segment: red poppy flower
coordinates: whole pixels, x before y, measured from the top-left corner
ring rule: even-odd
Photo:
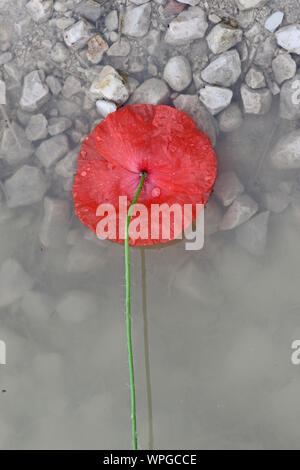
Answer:
[[[177,226],[172,219],[170,226],[170,234],[166,239],[160,232],[158,238],[151,238],[151,205],[167,204],[170,208],[174,203],[182,207],[186,204],[193,205],[193,221],[196,217],[196,204],[206,204],[216,177],[217,167],[216,157],[209,138],[197,128],[192,119],[182,112],[171,107],[162,105],[156,106],[145,104],[126,106],[109,115],[83,141],[78,160],[77,171],[73,187],[73,197],[76,215],[83,223],[96,233],[98,224],[105,216],[98,211],[100,204],[110,204],[116,209],[116,235],[106,237],[114,241],[123,243],[124,239],[119,232],[119,225],[125,226],[125,220],[121,219],[119,196],[127,196],[126,212],[139,185],[142,171],[146,171],[147,175],[137,205],[142,204],[149,210],[148,227],[148,234],[138,239],[130,239],[130,245],[151,245],[172,240],[179,235]],[[186,227],[186,222],[183,220],[179,233]]]

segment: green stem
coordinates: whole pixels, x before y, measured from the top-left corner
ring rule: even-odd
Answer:
[[[125,229],[125,267],[126,289],[126,326],[127,338],[128,356],[129,366],[130,384],[131,406],[132,441],[133,450],[137,450],[136,411],[135,386],[133,358],[132,343],[131,330],[131,287],[130,264],[129,234],[129,228],[133,207],[136,203],[141,192],[147,174],[144,171],[141,175],[140,183],[133,200],[128,210]]]

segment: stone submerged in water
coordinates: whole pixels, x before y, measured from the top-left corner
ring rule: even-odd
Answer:
[[[87,20],[83,19],[74,24],[64,31],[63,37],[65,42],[67,46],[74,50],[78,50],[82,48],[86,45],[93,35],[92,31],[91,33],[92,26]]]
[[[68,200],[53,199],[45,196],[44,203],[44,215],[39,234],[39,238],[43,246],[47,247],[52,246],[58,246],[58,245],[66,242],[66,237],[70,219],[71,211],[70,204]]]
[[[6,128],[3,133],[0,150],[0,158],[2,158],[10,165],[17,165],[25,161],[33,154],[34,150],[33,146],[28,140],[24,131],[18,124],[13,122],[10,127]]]
[[[262,212],[252,218],[247,222],[240,226],[236,230],[236,235],[237,241],[239,245],[251,254],[255,256],[259,256],[264,253],[267,240],[267,236],[269,217],[270,214],[267,210],[266,212]]]
[[[224,172],[219,175],[216,180],[214,187],[214,193],[217,198],[221,201],[224,206],[229,206],[239,195],[243,193],[244,189],[243,185],[240,181],[235,172],[231,171],[227,171],[229,172]]]
[[[53,0],[31,0],[26,4],[26,8],[33,20],[37,23],[43,23],[50,19],[52,15],[53,11]]]
[[[0,105],[5,105],[6,103],[6,85],[4,81],[2,80],[0,80]]]
[[[225,52],[240,42],[241,42],[243,34],[242,30],[233,28],[231,26],[221,23],[219,23],[211,30],[207,37],[207,42],[210,49],[214,54],[217,54]]]
[[[137,87],[130,99],[128,104],[136,104],[140,103],[157,105],[162,104],[167,104],[170,95],[170,91],[167,85],[163,80],[156,78],[152,78],[147,80]]]
[[[270,159],[274,167],[278,168],[276,169],[287,170],[300,169],[300,130],[298,129],[289,133],[281,138],[270,153]]]
[[[183,56],[176,56],[171,58],[170,58],[166,65],[164,69],[163,78],[173,90],[177,91],[181,91],[188,87],[191,82],[192,78],[192,74],[190,64],[187,58]]]
[[[7,204],[9,208],[13,208],[33,204],[41,200],[48,188],[47,180],[40,169],[28,165],[24,165],[15,172],[10,178],[5,181],[4,185],[7,197]]]
[[[233,103],[232,103],[224,110],[218,115],[218,119],[220,131],[223,132],[227,133],[228,132],[232,132],[237,129],[242,125],[243,121],[243,115],[238,105]]]
[[[48,133],[48,129],[47,128],[48,124],[47,120],[43,114],[38,114],[31,116],[31,117],[28,123],[25,131],[27,139],[31,141],[41,140],[47,137]]]
[[[0,268],[0,307],[4,307],[9,305],[19,299],[23,297],[24,294],[32,288],[34,282],[19,263],[19,262],[11,257],[3,262]]]
[[[283,83],[280,93],[280,117],[284,119],[291,120],[296,120],[300,118],[300,74],[296,74],[295,77]]]
[[[203,38],[208,27],[208,25],[205,12],[201,8],[197,7],[191,7],[181,13],[169,24],[167,32],[165,37],[165,41],[169,44],[174,45],[181,45],[186,44],[197,39]]]
[[[50,97],[49,89],[48,86],[43,83],[43,79],[44,77],[42,72],[37,70],[32,72],[25,76],[24,80],[24,84],[20,101],[21,108],[25,111],[32,112],[38,110],[41,106],[47,102]]]
[[[90,94],[93,99],[105,99],[110,100],[119,104],[124,104],[127,100],[129,96],[129,91],[127,85],[122,77],[113,67],[109,66],[105,66],[100,73],[99,76],[94,79],[90,88]]]
[[[151,3],[147,3],[139,6],[130,6],[126,9],[124,18],[123,23],[123,33],[128,36],[136,38],[140,38],[146,35],[149,29],[150,24],[151,8]]]
[[[273,59],[272,63],[272,67],[274,75],[276,82],[280,85],[285,81],[294,77],[296,73],[297,66],[295,61],[289,53],[280,53],[277,57]]]
[[[55,163],[67,153],[69,148],[68,139],[65,135],[57,135],[46,140],[42,142],[36,151],[36,155],[44,167],[48,168]]]
[[[246,85],[242,85],[241,90],[241,95],[245,114],[249,114],[264,115],[270,111],[272,103],[272,94],[269,89],[265,88],[256,90],[251,89]]]
[[[208,85],[201,89],[200,90],[199,95],[201,101],[207,108],[211,113],[213,115],[217,114],[228,106],[231,102],[233,96],[233,92],[229,89],[220,87]]]
[[[258,208],[258,204],[249,196],[244,194],[238,196],[227,210],[224,215],[222,220],[220,224],[220,230],[230,230],[235,228],[247,221],[257,212]]]
[[[238,79],[241,74],[241,63],[239,55],[237,51],[233,50],[224,53],[220,55],[215,59],[202,71],[201,75],[202,79],[208,83],[226,87],[229,87],[235,83]]]
[[[300,24],[294,24],[281,28],[275,33],[278,45],[289,52],[294,53],[300,55]]]

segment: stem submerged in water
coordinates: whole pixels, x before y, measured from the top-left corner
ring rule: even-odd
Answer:
[[[138,447],[137,442],[136,415],[135,381],[134,376],[133,351],[132,350],[131,323],[131,287],[130,264],[129,232],[129,228],[133,206],[136,204],[142,189],[147,174],[144,171],[141,175],[140,183],[133,200],[128,210],[125,229],[125,268],[126,290],[126,328],[127,338],[128,356],[129,366],[130,384],[131,406],[132,441],[133,450],[137,450]]]

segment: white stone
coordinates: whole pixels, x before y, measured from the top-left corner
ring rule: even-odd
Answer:
[[[139,87],[137,87],[129,101],[130,104],[136,104],[141,103],[157,105],[160,104],[167,104],[169,99],[170,93],[169,89],[167,85],[164,81],[157,78],[151,78],[142,83]]]
[[[77,50],[82,48],[86,45],[93,35],[92,31],[91,33],[92,26],[87,20],[83,19],[72,25],[66,30],[65,30],[63,34],[64,40],[68,47],[72,49]]]
[[[120,40],[115,43],[108,49],[107,54],[108,56],[125,57],[129,54],[131,49],[129,41],[125,38],[121,38]]]
[[[239,43],[242,39],[243,34],[242,30],[233,28],[229,26],[222,23],[219,23],[211,30],[207,37],[207,42],[210,49],[214,54],[218,54],[226,51],[234,46]]]
[[[246,10],[260,7],[266,4],[269,0],[235,0],[237,5],[238,6],[240,10]]]
[[[44,175],[40,169],[28,165],[24,165],[15,172],[10,178],[5,181],[4,185],[7,197],[7,204],[9,208],[11,208],[33,204],[41,200],[48,188],[48,184]]]
[[[200,2],[200,0],[176,0],[180,3],[183,3],[188,5],[195,6],[199,4]]]
[[[271,32],[275,32],[277,28],[281,25],[282,22],[284,17],[284,13],[280,11],[277,11],[272,14],[272,15],[268,17],[264,25],[267,30]]]
[[[175,108],[183,112],[193,119],[197,127],[203,132],[208,135],[211,141],[214,146],[216,145],[218,128],[215,119],[208,111],[205,106],[201,104],[198,95],[179,94],[173,101]]]
[[[264,253],[267,240],[267,236],[269,217],[269,213],[268,211],[262,212],[252,218],[247,222],[240,226],[236,230],[236,235],[238,243],[251,254],[258,256],[262,255]]]
[[[224,206],[229,206],[239,195],[243,193],[244,189],[243,185],[240,181],[235,172],[231,171],[227,171],[218,175],[214,187],[214,193],[217,198],[221,201]]]
[[[101,116],[105,118],[111,113],[116,111],[117,109],[116,103],[104,100],[98,100],[96,103],[96,107],[98,112]]]
[[[66,238],[70,220],[71,210],[69,201],[66,200],[54,199],[45,196],[44,203],[44,215],[39,234],[39,238],[41,243],[46,247],[52,246],[56,246],[66,242]]]
[[[269,89],[265,88],[265,89],[254,90],[250,89],[247,85],[242,85],[241,90],[241,95],[245,114],[253,114],[262,115],[267,114],[270,110],[272,103],[272,94]]]
[[[246,83],[249,87],[253,89],[257,89],[262,88],[266,86],[266,83],[265,78],[263,72],[256,67],[251,67],[247,73],[245,79]]]
[[[41,106],[47,102],[50,96],[49,89],[47,85],[42,82],[42,73],[37,70],[32,72],[25,76],[21,99],[20,100],[20,104],[21,108],[25,111],[32,112],[38,110]]]
[[[291,120],[296,120],[300,118],[300,74],[298,73],[295,77],[291,79],[284,82],[281,88],[280,95],[280,117],[284,119]]]
[[[243,121],[243,116],[239,106],[234,103],[230,105],[218,115],[218,119],[220,131],[223,132],[227,133],[228,132],[232,132],[237,129],[242,125]]]
[[[279,190],[263,193],[262,198],[262,203],[265,208],[270,211],[276,213],[280,213],[284,211],[288,206],[291,200],[290,196],[286,193]]]
[[[71,151],[63,158],[56,164],[55,169],[56,174],[65,178],[73,178],[76,172],[76,168],[79,150],[75,149]]]
[[[201,8],[197,7],[191,7],[181,13],[169,24],[167,32],[165,37],[165,41],[169,44],[174,45],[180,45],[188,43],[196,39],[203,38],[208,27],[208,25],[205,12]]]
[[[62,88],[60,81],[55,77],[51,75],[50,75],[46,78],[46,82],[52,94],[56,96],[61,92]]]
[[[48,134],[48,130],[47,128],[48,122],[44,115],[42,114],[38,114],[31,116],[25,131],[27,139],[30,141],[34,141],[39,140],[46,138]]]
[[[69,148],[67,136],[63,135],[57,135],[46,140],[42,142],[36,151],[36,155],[44,167],[48,168],[55,163],[67,153]]]
[[[57,42],[53,47],[51,50],[50,55],[51,59],[55,62],[61,64],[65,63],[68,60],[69,56],[69,51],[65,45],[60,42]]]
[[[297,129],[281,137],[281,138],[270,153],[270,157],[271,161],[276,168],[284,170],[300,169],[300,129]]]
[[[66,78],[62,91],[62,94],[67,98],[69,98],[74,95],[80,92],[82,88],[81,87],[81,83],[79,79],[78,78],[71,75]]]
[[[280,53],[272,62],[272,67],[275,79],[278,84],[280,84],[287,80],[292,78],[295,76],[297,67],[296,63],[289,53]]]
[[[28,140],[24,131],[19,125],[13,122],[10,127],[8,127],[4,130],[0,150],[0,157],[4,159],[10,165],[16,165],[21,163],[25,161],[33,154],[34,150],[33,146]]]
[[[48,131],[51,136],[54,136],[60,134],[64,132],[72,126],[72,122],[69,118],[63,117],[53,117],[55,118],[50,118],[48,122]]]
[[[300,24],[294,24],[279,29],[276,33],[277,44],[289,52],[294,53],[300,55]]]
[[[234,51],[229,51],[222,54],[215,59],[202,71],[201,76],[203,80],[210,84],[221,85],[219,86],[229,87],[235,83],[238,79],[241,74],[241,63],[239,55],[237,51],[233,50]]]
[[[106,15],[105,20],[105,25],[108,30],[111,31],[117,30],[119,25],[118,17],[118,13],[117,10],[112,10]]]
[[[45,22],[51,18],[53,11],[53,0],[31,0],[26,4],[26,8],[29,13],[34,21],[38,23],[42,23]]]
[[[151,6],[150,2],[136,7],[130,6],[126,9],[123,22],[123,34],[132,37],[138,38],[142,37],[146,35],[149,29],[150,23],[151,10]]]
[[[164,80],[168,83],[171,88],[176,91],[181,91],[188,87],[191,82],[192,78],[192,74],[190,64],[187,58],[183,56],[176,56],[171,58],[170,58],[166,65],[164,69],[163,76]]]
[[[100,73],[98,77],[96,77],[92,84],[90,88],[90,92],[93,98],[98,99],[102,99],[104,98],[115,102],[118,104],[122,104],[126,102],[129,96],[128,88],[126,84],[121,76],[113,67],[109,66],[105,66]]]
[[[31,289],[34,283],[30,276],[25,272],[23,268],[19,263],[19,262],[12,258],[10,258],[3,262],[0,268],[0,307],[4,307],[11,304],[22,297],[27,291]]]
[[[232,99],[233,93],[230,89],[207,85],[199,91],[200,100],[207,108],[213,115],[217,114],[224,109],[230,104]]]
[[[96,315],[99,311],[99,306],[96,298],[91,294],[84,291],[78,290],[74,290],[66,293],[62,300],[57,304],[56,310],[59,316],[64,322],[72,324],[77,324],[82,322],[92,315]]]
[[[243,194],[237,197],[232,204],[226,211],[220,224],[220,230],[229,230],[233,229],[247,221],[258,211],[258,205],[249,195]]]
[[[0,80],[0,105],[5,105],[6,103],[6,85],[4,81],[2,80]]]

